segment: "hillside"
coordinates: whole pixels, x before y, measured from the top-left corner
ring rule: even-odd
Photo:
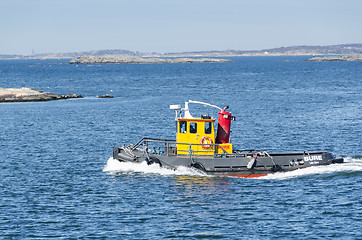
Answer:
[[[339,44],[341,45],[317,46],[294,46],[257,50],[234,50],[212,51],[177,52],[165,53],[151,53],[126,50],[102,50],[88,51],[64,53],[51,53],[28,55],[18,55],[0,54],[0,59],[37,59],[72,58],[84,56],[109,56],[156,57],[210,57],[255,56],[280,56],[287,55],[285,56],[324,55],[362,55],[362,44]]]

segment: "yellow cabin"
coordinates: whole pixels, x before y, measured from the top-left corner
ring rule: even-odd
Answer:
[[[180,105],[171,105],[170,108],[176,110],[177,131],[176,136],[177,150],[177,154],[185,154],[189,155],[190,153],[194,155],[213,155],[216,153],[220,154],[225,153],[232,153],[232,144],[230,143],[219,144],[218,146],[215,146],[215,132],[214,125],[215,119],[214,119],[207,115],[203,115],[199,118],[195,118],[190,115],[188,108],[188,101],[185,104],[185,109],[182,109]],[[185,115],[181,118],[181,110],[184,110]],[[200,102],[192,101],[198,103]]]
[[[177,127],[176,142],[181,144],[177,144],[177,154],[190,154],[190,146],[193,154],[198,155],[214,155],[214,148],[213,144],[215,143],[215,138],[214,123],[215,119],[193,119],[179,118],[177,123]],[[195,145],[189,145],[194,143]]]

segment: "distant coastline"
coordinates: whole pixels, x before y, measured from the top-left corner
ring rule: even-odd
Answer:
[[[3,59],[70,59],[85,56],[97,56],[129,57],[152,58],[195,58],[226,57],[249,56],[341,56],[362,55],[362,44],[339,44],[341,45],[318,46],[295,46],[258,50],[234,50],[212,51],[175,52],[163,53],[151,52],[151,53],[117,49],[115,50],[106,50],[88,51],[64,53],[50,53],[26,55],[22,55],[0,54],[0,60]]]

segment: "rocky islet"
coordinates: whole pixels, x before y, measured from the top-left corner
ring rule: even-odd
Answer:
[[[326,56],[322,57],[314,57],[306,60],[304,61],[314,62],[331,61],[362,61],[362,56]]]
[[[72,94],[58,95],[53,93],[40,91],[38,90],[33,89],[24,87],[20,88],[0,88],[0,103],[3,102],[28,102],[47,101],[58,100],[74,98],[82,98],[82,95]]]
[[[233,61],[229,59],[207,58],[152,58],[130,57],[125,57],[103,56],[80,56],[82,57],[77,57],[70,60],[69,64],[143,64],[166,63],[211,63],[228,62]]]

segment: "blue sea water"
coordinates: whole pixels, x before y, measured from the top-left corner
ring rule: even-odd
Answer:
[[[0,60],[0,87],[28,87],[58,94],[74,93],[82,95],[86,98],[46,102],[12,103],[0,103],[0,239],[167,239],[361,239],[362,209],[361,189],[362,165],[362,62],[304,62],[305,57],[237,57],[230,63],[68,65],[65,60]],[[143,137],[175,138],[174,112],[168,108],[170,104],[182,104],[190,99],[212,103],[221,107],[228,105],[237,119],[232,125],[232,140],[235,148],[265,149],[269,152],[328,150],[339,156],[344,156],[348,163],[335,165],[314,167],[287,173],[278,173],[255,179],[246,179],[206,176],[185,168],[174,171],[152,166],[120,163],[111,158],[113,146],[134,143]],[[195,116],[198,110],[215,115],[217,110],[193,105]],[[109,93],[117,98],[100,99],[95,96]]]

